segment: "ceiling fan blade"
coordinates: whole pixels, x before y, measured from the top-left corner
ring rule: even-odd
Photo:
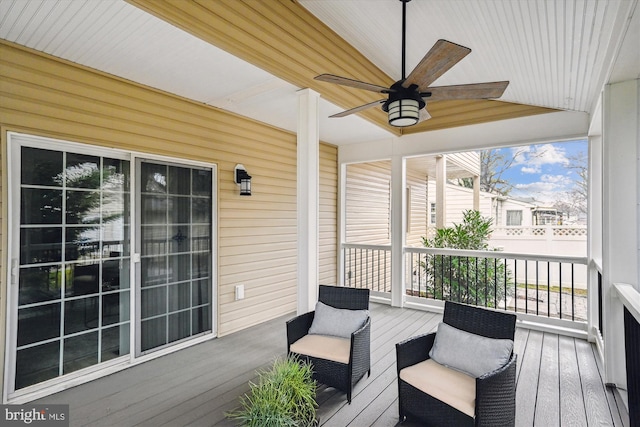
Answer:
[[[366,104],[347,110],[341,112],[330,116],[330,118],[333,118],[344,117],[358,112],[375,106],[381,104],[387,100],[385,99],[381,99],[383,100],[379,100]]]
[[[420,110],[420,111],[418,123],[420,123],[431,118],[431,116],[427,110],[426,107]]]
[[[471,49],[442,39],[439,39],[409,75],[403,84],[404,87],[408,87],[413,84],[417,85],[421,92],[425,91],[429,85],[472,51]]]
[[[315,77],[315,79],[320,81],[332,83],[375,92],[382,93],[389,93],[390,89],[386,87],[381,86],[347,78],[329,74],[322,74]]]
[[[499,82],[492,82],[435,87],[430,87],[425,90],[426,93],[431,93],[431,96],[426,98],[427,101],[433,101],[463,99],[480,99],[499,98],[505,91],[509,83],[508,81],[501,81]]]

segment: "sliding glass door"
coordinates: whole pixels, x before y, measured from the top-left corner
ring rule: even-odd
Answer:
[[[18,154],[20,168],[18,236],[19,245],[12,259],[12,285],[17,284],[17,294],[13,297],[17,315],[16,323],[15,386],[16,390],[121,356],[129,353],[130,285],[129,216],[129,161],[118,158],[22,146]]]
[[[140,352],[144,353],[211,330],[211,293],[212,267],[211,260],[212,226],[212,170],[140,159],[138,165],[140,189],[139,202],[139,214],[140,294],[139,303],[140,323],[138,342]]]
[[[135,159],[132,153],[9,133],[9,234],[8,341],[10,349],[4,386],[8,396],[38,389],[41,384],[63,383],[68,378],[103,369],[211,332],[213,315],[213,167]]]

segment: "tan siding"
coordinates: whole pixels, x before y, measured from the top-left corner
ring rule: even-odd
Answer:
[[[218,331],[223,335],[293,311],[296,307],[296,135],[251,120],[139,85],[0,41],[0,70],[1,122],[3,132],[9,130],[102,146],[207,162],[217,165],[218,177]],[[323,255],[328,258],[323,266],[329,274],[336,262],[329,247],[335,244],[335,191],[330,188],[335,182],[335,167],[331,173],[331,155],[336,149],[322,145],[322,227]],[[252,177],[252,197],[240,197],[233,179],[233,167],[242,162]],[[246,299],[234,302],[234,287],[244,283]]]
[[[409,191],[407,227],[406,242],[407,246],[422,247],[422,237],[427,236],[428,219],[427,198],[427,177],[416,171],[408,170],[406,180]]]
[[[320,171],[319,192],[319,263],[318,267],[319,271],[319,284],[337,285],[337,192],[338,178],[337,147],[324,144],[320,145],[319,162]]]
[[[347,165],[346,180],[346,242],[351,243],[377,245],[390,245],[390,201],[391,161],[380,161],[368,163]],[[347,252],[345,262],[345,283],[349,286],[364,287],[377,291],[390,292],[390,262],[385,263],[381,252],[364,250],[355,250]]]
[[[463,218],[463,214],[465,210],[473,209],[473,190],[456,185],[448,184],[446,192],[447,202],[447,209],[446,226],[450,228],[454,223],[458,224],[462,222]],[[488,193],[480,192],[480,211],[483,217],[492,217],[491,198]],[[431,203],[435,203],[435,183],[431,182],[429,198]]]
[[[353,164],[347,166],[346,181],[346,242],[350,243],[371,244],[390,244],[390,189],[391,165],[389,161],[380,161],[371,163]]]

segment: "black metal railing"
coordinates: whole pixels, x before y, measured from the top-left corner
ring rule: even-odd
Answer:
[[[350,287],[363,288],[367,288],[372,291],[390,293],[391,291],[391,247],[383,245],[343,244],[344,285]]]
[[[598,302],[597,300],[598,306],[598,326],[600,334],[604,339],[604,333],[603,312],[603,302],[604,304],[603,297],[604,299],[603,288],[602,273],[598,271]]]
[[[624,311],[625,343],[626,368],[627,378],[628,403],[630,422],[630,427],[636,427],[640,426],[640,321],[625,307]]]
[[[408,296],[440,300],[451,300],[474,305],[490,307],[547,317],[577,321],[587,321],[587,257],[566,257],[508,253],[497,251],[475,251],[427,248],[405,248],[405,288]]]
[[[611,286],[615,292],[616,298],[613,298],[614,302],[612,311],[623,310],[624,346],[624,360],[626,371],[626,386],[621,387],[627,391],[627,406],[630,423],[630,427],[640,427],[640,293],[637,287],[629,284],[615,283]],[[617,353],[609,363],[619,363],[623,360]]]

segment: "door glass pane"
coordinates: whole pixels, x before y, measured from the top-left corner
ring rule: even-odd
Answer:
[[[61,305],[58,301],[57,303],[50,303],[24,308],[18,310],[18,346],[22,346],[27,345],[57,337],[60,333],[60,315]]]
[[[167,181],[167,166],[153,163],[145,162],[141,164],[141,179],[140,181],[143,193],[166,193]]]
[[[100,162],[100,157],[86,155],[73,153],[67,153],[65,166],[65,178],[66,186],[70,188],[79,188],[96,189],[100,188],[101,183]]]
[[[15,388],[19,389],[59,376],[60,345],[59,341],[55,341],[39,345],[18,350],[16,359],[16,379]]]
[[[96,264],[74,264],[69,266],[66,283],[65,295],[68,297],[72,297],[97,293],[99,289],[99,284],[100,264],[94,263]]]
[[[129,324],[124,324],[126,325],[117,326],[105,329],[102,330],[101,360],[106,361],[125,355],[129,354]]]
[[[141,351],[144,352],[165,345],[167,342],[167,335],[166,328],[167,330],[166,317],[164,316],[162,317],[154,318],[147,320],[143,320],[141,323]]]
[[[62,217],[62,190],[55,189],[25,188],[21,193],[21,223],[25,225],[30,224],[60,224]]]
[[[141,279],[141,352],[149,351],[211,330],[211,259],[212,195],[211,170],[155,164],[141,161],[140,171],[143,190],[140,196],[141,204],[140,244],[141,262],[140,267]]]
[[[80,191],[66,190],[66,224],[96,224],[100,223],[101,193],[100,191]]]
[[[21,162],[19,251],[18,304],[14,311],[17,321],[15,383],[16,390],[127,354],[130,324],[129,305],[130,244],[129,240],[130,206],[129,161],[69,152],[22,147],[20,151]]]
[[[24,305],[53,300],[61,299],[62,277],[61,265],[50,265],[48,266],[26,268],[22,269],[19,279],[19,305]]]
[[[101,255],[100,248],[101,241],[100,234],[100,226],[95,226],[87,227],[67,226],[65,232],[65,261],[87,261],[100,259]]]
[[[52,187],[61,187],[63,184],[63,153],[61,152],[36,148],[23,147],[21,151],[22,164],[21,173],[21,185],[32,185]]]
[[[102,325],[109,325],[117,323],[128,322],[130,315],[130,296],[128,291],[123,292],[119,292],[103,295],[102,300]]]
[[[20,230],[20,240],[21,244],[20,251],[20,265],[45,263],[60,262],[62,255],[62,227],[52,227],[50,228],[24,228]]]
[[[98,316],[99,310],[98,301],[98,297],[83,298],[64,301],[64,331],[66,335],[68,335],[87,330],[94,329],[98,326]]]
[[[88,333],[64,339],[63,353],[64,357],[63,373],[65,374],[87,367],[94,365],[98,362],[98,331]]]

